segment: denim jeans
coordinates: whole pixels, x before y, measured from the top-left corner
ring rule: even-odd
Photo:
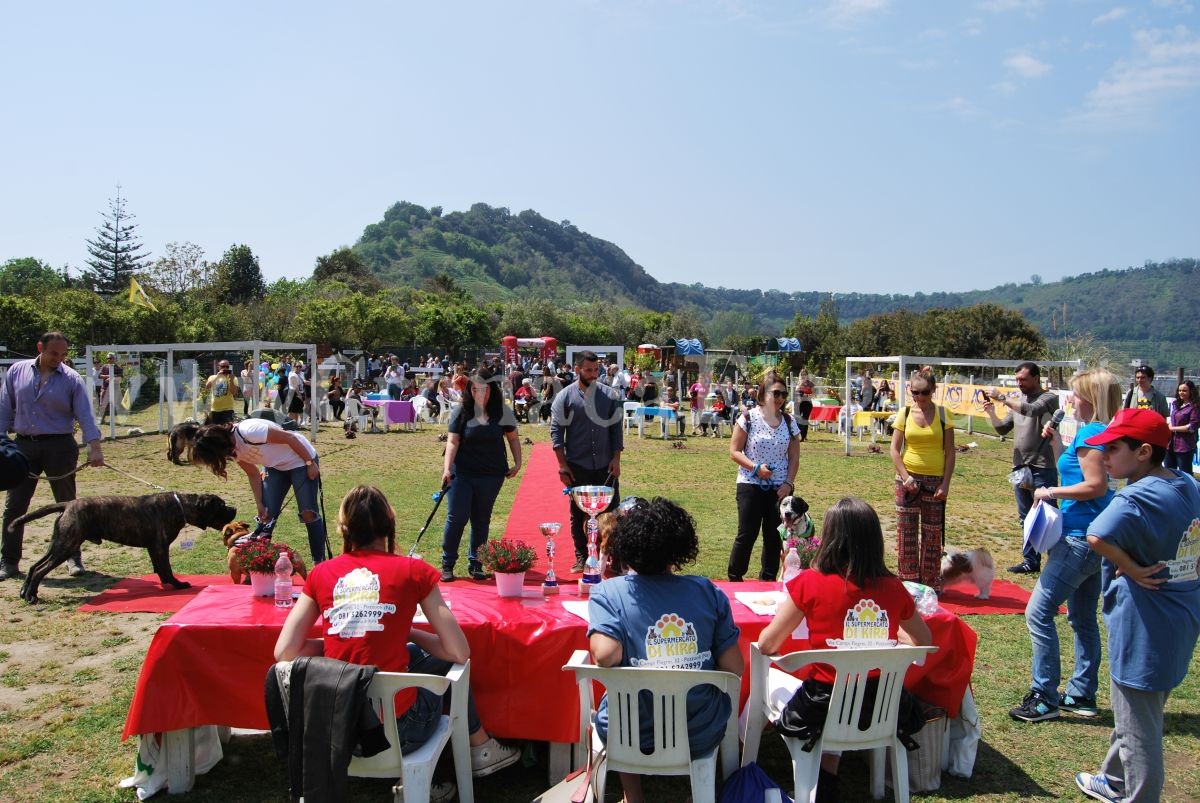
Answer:
[[[1073,674],[1066,687],[1065,694],[1075,697],[1095,698],[1101,657],[1101,642],[1097,617],[1097,610],[1101,587],[1101,557],[1089,548],[1085,537],[1065,536],[1051,549],[1046,563],[1026,608],[1027,623],[1032,643],[1032,688],[1054,703],[1058,700],[1058,687],[1061,676],[1059,639],[1054,620],[1060,604],[1067,602],[1068,620],[1075,634],[1075,665]]]
[[[326,558],[326,533],[325,524],[319,513],[318,498],[319,480],[308,479],[306,465],[287,471],[267,467],[266,471],[267,475],[263,488],[263,503],[272,519],[277,518],[282,508],[289,489],[294,489],[298,513],[302,514],[307,511],[313,513],[313,520],[305,523],[314,565]]]
[[[397,729],[402,754],[406,754],[425,743],[433,735],[444,707],[442,696],[427,689],[417,689],[417,698],[409,709],[397,717]],[[408,671],[413,673],[445,676],[453,665],[451,662],[436,658],[411,641],[407,646],[410,658]],[[475,733],[481,726],[472,696],[468,689],[467,708],[468,733]]]
[[[1027,489],[1018,487],[1014,489],[1016,498],[1019,526],[1023,527],[1026,516],[1033,505],[1033,489]],[[1049,487],[1056,485],[1058,481],[1058,474],[1056,466],[1042,468],[1031,468],[1034,488]],[[1026,561],[1036,566],[1041,567],[1041,555],[1032,547],[1026,545],[1023,549],[1023,555]],[[1049,500],[1045,503],[1052,504],[1057,507],[1057,501]]]
[[[460,473],[454,476],[449,487],[448,513],[443,534],[442,553],[442,567],[453,568],[459,556],[459,547],[465,526],[469,523],[471,527],[468,551],[468,561],[470,569],[478,566],[477,551],[486,541],[489,535],[490,521],[495,501],[504,481],[504,476],[470,475]]]

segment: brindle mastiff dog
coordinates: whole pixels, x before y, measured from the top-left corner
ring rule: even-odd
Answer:
[[[149,551],[153,567],[164,585],[186,589],[190,584],[176,579],[170,566],[168,548],[186,524],[218,530],[236,516],[236,509],[217,496],[210,494],[160,493],[140,497],[118,496],[89,497],[47,506],[22,516],[9,526],[14,526],[55,513],[61,513],[55,524],[47,553],[31,567],[19,595],[29,603],[36,603],[39,584],[50,571],[61,564],[87,540],[97,543],[106,540],[125,545],[145,548]]]

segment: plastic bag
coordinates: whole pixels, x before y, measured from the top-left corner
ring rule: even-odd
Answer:
[[[918,613],[925,617],[933,615],[937,611],[939,603],[936,592],[929,586],[911,581],[904,581],[904,585],[914,599]]]
[[[1021,466],[1014,469],[1008,476],[1009,482],[1015,489],[1018,488],[1032,490],[1034,486],[1034,482],[1031,469],[1027,466]]]
[[[947,748],[943,755],[944,770],[955,777],[971,778],[982,731],[982,723],[970,686],[965,692],[958,717],[949,721],[947,736]]]
[[[781,803],[793,803],[792,799],[783,792],[780,786],[776,783],[754,762],[750,762],[733,773],[726,779],[718,803],[763,803],[767,800],[781,801]]]

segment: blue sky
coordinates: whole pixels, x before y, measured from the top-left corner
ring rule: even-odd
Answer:
[[[0,260],[31,255],[55,265],[83,266],[86,246],[119,182],[143,240],[156,256],[167,242],[194,241],[214,260],[233,242],[251,245],[268,279],[307,276],[317,256],[351,243],[396,200],[462,211],[475,202],[537,212],[616,243],[658,280],[786,290],[898,292],[975,289],[1200,254],[1200,14],[1189,0],[832,0],[821,2],[563,0],[539,2],[212,2],[199,3],[5,3],[0,40]]]

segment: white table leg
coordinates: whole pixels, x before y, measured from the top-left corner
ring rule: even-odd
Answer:
[[[169,794],[187,793],[192,790],[195,778],[195,729],[187,728],[162,733],[162,755],[164,762]]]

